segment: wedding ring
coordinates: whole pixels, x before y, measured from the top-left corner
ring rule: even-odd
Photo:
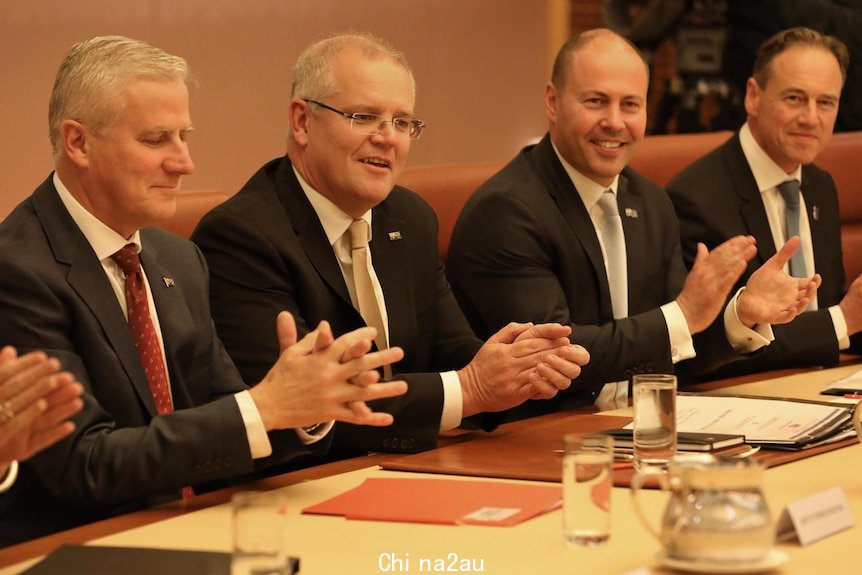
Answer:
[[[0,423],[7,423],[13,419],[16,414],[12,408],[12,404],[11,400],[4,400],[0,405]]]

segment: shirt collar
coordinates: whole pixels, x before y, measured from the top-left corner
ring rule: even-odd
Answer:
[[[303,191],[314,209],[331,245],[335,245],[344,234],[352,223],[353,219],[327,198],[314,189],[304,180],[295,167],[291,166],[296,177]],[[371,229],[372,211],[368,210],[360,217],[368,223],[370,243],[372,234]]]
[[[79,228],[95,252],[97,257],[100,261],[109,258],[127,244],[134,243],[138,253],[142,248],[139,229],[129,238],[125,238],[109,227],[83,207],[72,195],[60,179],[55,170],[53,177],[53,183],[61,200],[75,223]]]
[[[595,182],[582,174],[565,160],[560,153],[555,144],[551,141],[552,146],[554,151],[576,189],[588,211],[594,207],[604,192],[609,188],[616,197],[618,187],[619,175],[616,175],[609,186],[603,186]]]
[[[789,179],[796,179],[802,182],[802,174],[801,165],[798,165],[793,173],[788,174],[775,163],[756,141],[752,134],[747,121],[740,130],[739,136],[741,148],[755,178],[759,191],[762,193],[775,188],[783,182]]]

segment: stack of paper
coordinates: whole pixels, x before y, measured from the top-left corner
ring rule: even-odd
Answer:
[[[852,428],[852,406],[829,403],[779,398],[762,398],[739,396],[680,394],[677,398],[677,432],[731,433],[744,435],[747,444],[757,444],[779,449],[802,449],[851,437],[855,434]]]
[[[827,385],[821,393],[828,395],[842,395],[849,394],[853,395],[862,394],[862,370],[858,370],[845,377],[832,382]]]

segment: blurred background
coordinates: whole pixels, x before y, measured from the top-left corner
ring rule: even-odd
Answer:
[[[860,0],[312,0],[0,0],[0,218],[31,193],[53,167],[47,135],[47,103],[58,63],[71,44],[96,35],[119,34],[142,39],[187,59],[198,82],[192,93],[191,111],[196,130],[190,143],[198,172],[184,180],[184,189],[221,189],[233,194],[263,162],[284,153],[286,108],[293,64],[305,46],[332,33],[364,29],[389,40],[406,53],[418,82],[416,114],[430,126],[412,148],[407,166],[509,159],[524,145],[541,137],[547,129],[542,100],[554,55],[570,34],[607,24],[631,38],[650,56],[653,72],[649,106],[650,134],[735,128],[739,121],[739,95],[752,65],[753,47],[774,30],[802,21],[853,39],[850,29],[861,30]],[[857,130],[862,121],[847,115],[853,108],[842,100],[840,127]],[[862,82],[862,73],[854,73],[852,83]]]

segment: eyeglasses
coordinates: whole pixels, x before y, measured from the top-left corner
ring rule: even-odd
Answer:
[[[363,113],[347,113],[317,101],[303,98],[305,102],[313,104],[340,115],[345,118],[350,120],[351,128],[366,134],[375,134],[380,132],[385,124],[389,123],[397,133],[406,134],[412,139],[418,139],[426,125],[425,122],[416,118],[404,117],[397,117],[390,120],[383,120],[381,115],[377,114]]]

